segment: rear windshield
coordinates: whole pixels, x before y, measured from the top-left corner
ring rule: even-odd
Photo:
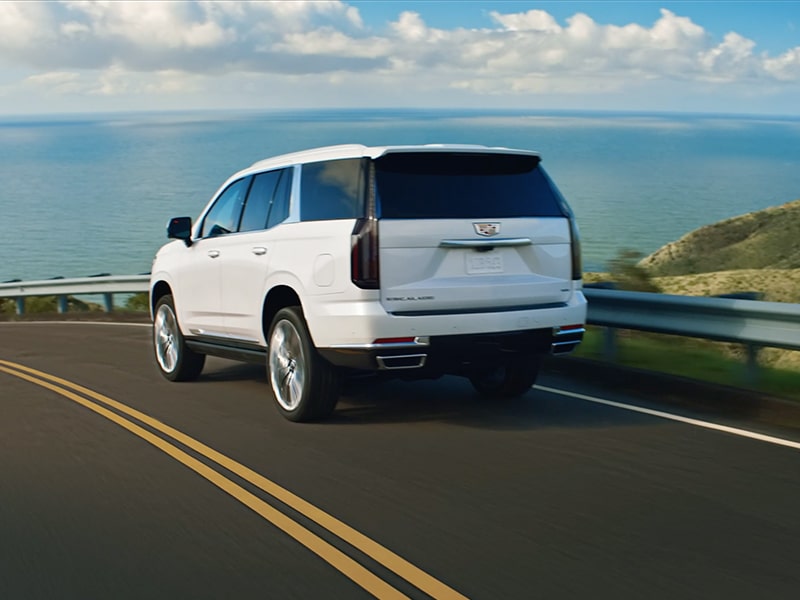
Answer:
[[[467,153],[438,153],[399,153],[389,154],[375,160],[379,217],[400,219],[419,218],[495,218],[565,216],[562,197],[539,166],[540,157],[520,155]]]

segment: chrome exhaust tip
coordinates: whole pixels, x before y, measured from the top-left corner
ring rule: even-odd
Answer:
[[[381,356],[377,356],[376,360],[380,369],[385,370],[412,369],[424,367],[427,358],[427,354],[411,354],[409,355]]]

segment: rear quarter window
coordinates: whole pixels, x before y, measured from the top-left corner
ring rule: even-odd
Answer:
[[[304,164],[302,168],[300,191],[301,195],[300,217],[302,221],[358,218],[364,215],[363,191],[364,187],[364,161],[360,159],[345,159]]]
[[[394,153],[375,159],[375,169],[379,216],[383,218],[410,219],[547,217],[567,215],[563,198],[539,165],[540,157],[524,155],[464,153]]]

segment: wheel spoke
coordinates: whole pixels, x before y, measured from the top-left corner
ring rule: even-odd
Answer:
[[[175,365],[177,364],[178,356],[178,351],[176,346],[170,341],[167,351],[167,361],[170,366],[170,370],[174,369]]]
[[[276,352],[276,359],[282,370],[288,370],[291,360],[291,359],[285,348],[279,347]]]
[[[282,387],[282,396],[283,402],[286,407],[290,409],[294,407],[294,399],[292,398],[291,381],[291,373],[287,372],[283,379],[281,389]]]
[[[289,382],[291,398],[292,398],[292,403],[295,407],[298,404],[301,397],[302,391],[302,384],[296,376],[296,374],[293,374]]]
[[[165,372],[170,373],[176,368],[179,358],[179,349],[176,343],[176,338],[178,334],[176,321],[170,307],[166,305],[162,305],[159,309],[155,321],[155,333],[156,355],[158,361],[161,367]]]
[[[295,410],[302,401],[304,388],[304,358],[299,334],[293,324],[287,320],[282,320],[275,325],[270,338],[268,356],[271,384],[276,400],[283,409],[288,411]]]

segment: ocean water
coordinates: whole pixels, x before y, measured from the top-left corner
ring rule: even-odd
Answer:
[[[214,191],[231,173],[271,155],[317,146],[346,143],[376,144],[467,143],[527,148],[541,151],[544,165],[574,209],[581,229],[585,270],[600,270],[620,249],[634,249],[646,254],[702,225],[800,198],[800,118],[771,118],[694,115],[670,115],[456,111],[339,110],[314,112],[162,113],[0,118],[0,280],[83,276],[100,273],[131,274],[148,272],[156,249],[166,241],[165,224],[170,216],[197,216]]]

